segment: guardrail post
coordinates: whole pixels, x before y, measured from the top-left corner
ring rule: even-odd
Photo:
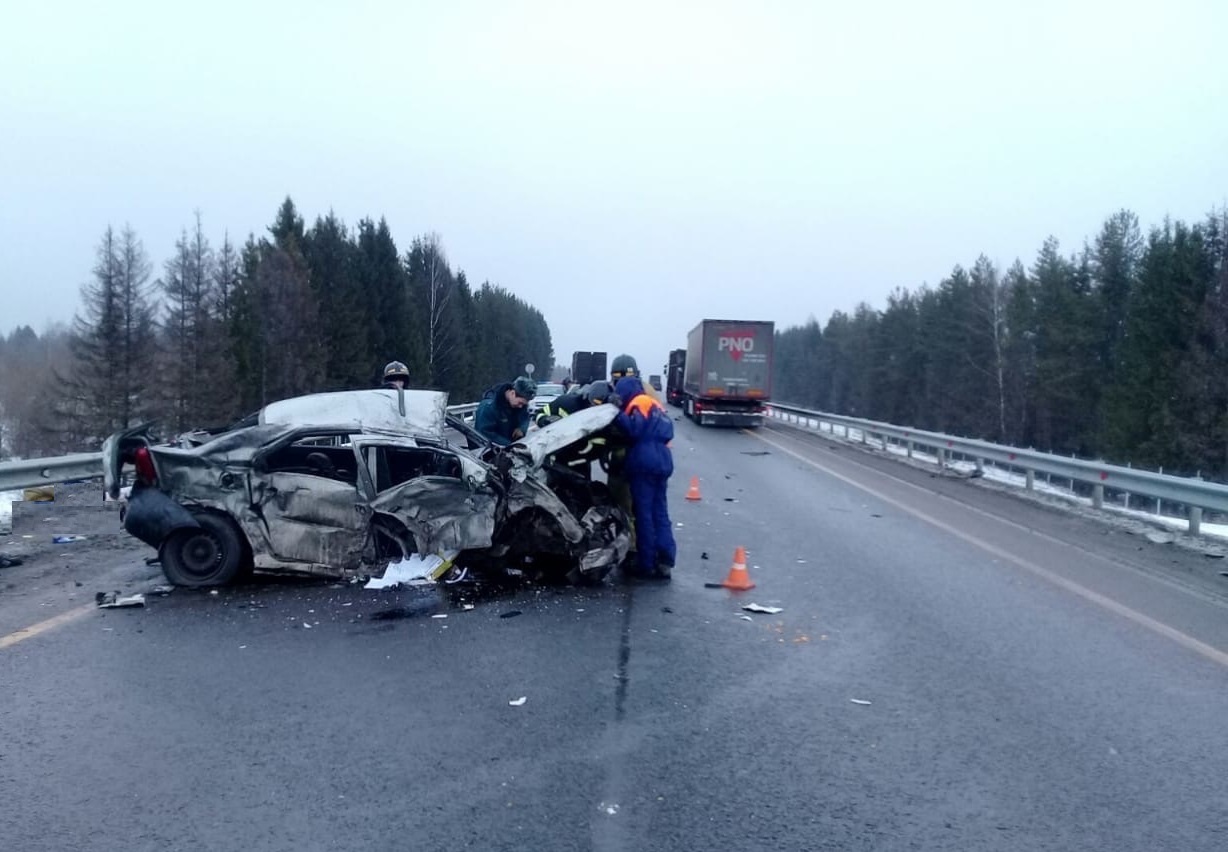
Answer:
[[[1188,517],[1189,523],[1188,530],[1191,535],[1200,535],[1201,530],[1202,512],[1202,507],[1189,506]]]
[[[937,449],[937,462],[939,470],[945,469],[946,449],[939,446]]]
[[[1025,486],[1027,491],[1033,491],[1035,484],[1035,472],[1031,469],[1025,469]]]
[[[1093,486],[1093,496],[1092,501],[1094,509],[1102,509],[1104,500],[1104,488],[1103,484],[1098,483]]]
[[[869,437],[868,431],[863,428],[861,431],[861,443],[867,446]]]
[[[907,442],[907,458],[911,460],[913,457],[914,447],[914,443],[910,438]]]

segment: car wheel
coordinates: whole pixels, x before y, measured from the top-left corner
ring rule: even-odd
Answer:
[[[201,587],[225,585],[240,577],[246,563],[246,550],[241,533],[230,519],[217,514],[201,512],[193,516],[201,527],[177,529],[163,543],[159,552],[162,568],[168,580],[175,585],[189,587]]]

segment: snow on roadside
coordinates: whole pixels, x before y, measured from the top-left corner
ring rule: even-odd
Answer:
[[[0,534],[6,534],[11,532],[12,524],[12,501],[21,499],[22,495],[22,491],[0,491]]]
[[[1102,509],[1124,517],[1161,525],[1182,532],[1188,532],[1189,522],[1186,518],[1163,515],[1111,505],[1106,501]],[[1088,508],[1092,507],[1092,499],[1074,494],[1071,490],[1043,481],[1039,475],[1034,479],[1033,489],[1035,493],[1062,499]],[[1026,487],[1026,477],[1021,473],[1015,473],[987,464],[983,469],[984,478],[1000,484],[1022,489]],[[850,428],[846,437],[843,429],[833,429],[830,424],[824,424],[819,430],[834,439],[860,443],[863,437],[859,429]],[[906,447],[892,442],[885,445],[881,439],[868,437],[865,443],[869,446],[902,457],[908,456]],[[1228,524],[1202,522],[1200,526],[1201,535],[1217,538],[1228,538]],[[967,474],[975,470],[975,463],[968,461],[954,461],[947,464],[948,469]],[[912,457],[915,461],[937,465],[936,455],[913,450]],[[808,426],[813,430],[817,424],[812,419]]]

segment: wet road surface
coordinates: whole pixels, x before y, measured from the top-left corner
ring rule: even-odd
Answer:
[[[91,610],[1,650],[0,849],[48,850],[472,848],[556,850],[809,849],[1221,849],[1228,845],[1228,670],[1214,654],[1228,651],[1228,607],[1194,557],[1108,533],[1098,526],[775,428],[755,435],[678,425],[671,496],[681,559],[672,585],[371,591],[348,585],[267,583],[209,593],[180,590],[133,610]],[[738,545],[747,547],[754,590],[738,594],[702,585],[723,578]],[[151,576],[138,549],[127,556],[133,588]],[[740,606],[751,601],[783,607],[777,615],[746,614]],[[701,476],[702,501],[683,500],[691,475]]]

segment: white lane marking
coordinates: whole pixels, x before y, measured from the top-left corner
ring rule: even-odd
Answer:
[[[834,470],[758,433],[754,433],[755,437],[804,463],[881,500],[962,540],[1030,572],[1084,599],[1170,640],[1228,669],[1228,653],[1212,646],[1155,619],[986,541],[950,525],[924,512]],[[998,520],[995,516],[983,513]]]

